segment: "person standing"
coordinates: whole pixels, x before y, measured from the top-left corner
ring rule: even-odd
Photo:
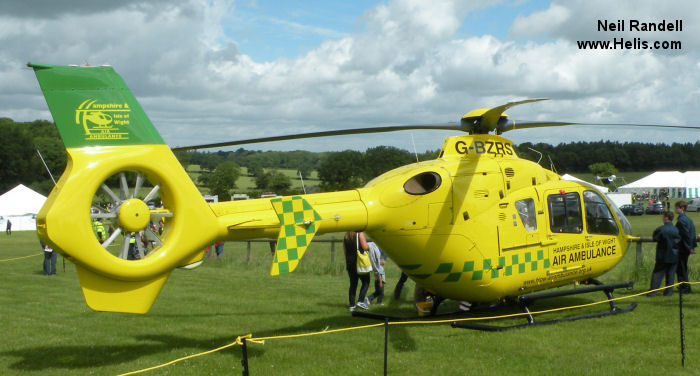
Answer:
[[[102,222],[102,218],[96,218],[93,222],[93,229],[100,243],[103,243],[105,240],[105,231],[104,226]]]
[[[374,284],[375,290],[367,299],[366,304],[376,298],[377,300],[377,304],[382,304],[384,294],[385,274],[384,270],[385,258],[383,254],[376,244],[370,240],[368,243],[369,249],[369,254],[373,272],[374,274]]]
[[[128,247],[127,260],[136,260],[140,259],[140,257],[139,252],[138,252],[136,243],[137,239],[136,238],[137,234],[133,232],[127,235],[129,244]]]
[[[218,241],[214,243],[215,248],[216,258],[219,259],[221,258],[224,251],[224,246],[225,242],[221,241]]]
[[[368,305],[364,302],[365,296],[369,286],[369,274],[360,275],[357,270],[357,256],[358,252],[367,252],[369,247],[362,232],[349,231],[344,235],[343,246],[346,263],[346,268],[349,278],[350,284],[348,292],[349,300],[349,308],[351,312],[357,307],[364,309],[368,309]],[[358,280],[362,281],[359,298],[356,306],[355,302]]]
[[[678,254],[679,254],[678,245],[681,239],[678,229],[673,226],[673,220],[674,214],[670,211],[665,211],[662,217],[663,225],[657,228],[653,233],[653,240],[657,242],[656,253],[656,262],[652,274],[650,291],[646,296],[651,297],[657,295],[657,291],[652,291],[659,288],[665,275],[666,282],[666,286],[672,286],[674,283],[674,277],[679,259]],[[666,288],[664,291],[664,296],[670,296],[674,293],[672,288]]]
[[[6,235],[11,235],[11,230],[12,224],[10,220],[8,218],[6,225]]]
[[[56,265],[57,255],[52,248],[40,242],[43,249],[44,253],[43,274],[48,276],[56,274]]]
[[[695,249],[697,245],[696,231],[693,221],[685,214],[687,207],[687,202],[682,200],[675,203],[675,212],[679,215],[676,224],[680,237],[680,242],[678,247],[679,251],[679,259],[676,273],[678,277],[678,282],[689,282],[688,273],[688,259],[690,255],[695,253]],[[679,290],[683,293],[690,293],[691,289],[689,283],[685,283],[679,286]]]
[[[399,280],[396,285],[394,291],[394,298],[395,300],[399,300],[401,295],[401,292],[405,283],[408,279],[408,275],[402,271]]]

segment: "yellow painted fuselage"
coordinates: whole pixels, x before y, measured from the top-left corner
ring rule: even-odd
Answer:
[[[532,162],[517,158],[510,140],[494,135],[471,135],[446,138],[439,159],[405,166],[383,174],[359,189],[301,196],[320,217],[314,224],[316,234],[363,229],[407,275],[429,291],[442,297],[479,302],[489,302],[598,276],[618,263],[626,251],[629,225],[623,215],[590,185],[562,180],[558,175]],[[37,218],[39,237],[76,263],[86,301],[95,310],[146,313],[173,268],[191,263],[213,241],[277,237],[284,227],[269,198],[206,204],[167,146],[137,146],[68,149],[69,166]],[[160,183],[162,203],[175,215],[166,222],[163,245],[141,260],[122,260],[104,250],[91,231],[89,198],[111,174],[124,169],[133,169]],[[121,211],[119,217],[122,225],[138,227],[135,215],[148,216],[147,208],[143,213]],[[591,194],[604,204],[590,206],[583,199]],[[608,213],[590,219],[592,209]],[[159,160],[157,168],[147,161]],[[571,201],[563,210],[560,203]],[[572,209],[579,218],[570,218]]]

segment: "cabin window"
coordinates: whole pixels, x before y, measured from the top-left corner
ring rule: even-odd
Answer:
[[[423,172],[413,177],[406,182],[403,187],[405,192],[414,195],[423,195],[434,191],[438,189],[441,184],[441,179],[440,175],[434,172]]]
[[[586,224],[588,233],[593,234],[617,235],[619,231],[617,225],[613,216],[605,201],[600,194],[591,190],[584,191],[584,204],[586,215]]]
[[[581,233],[583,225],[581,212],[580,197],[578,193],[573,192],[571,193],[551,195],[548,198],[548,205],[551,231],[555,233]]]
[[[518,214],[520,218],[524,228],[528,231],[536,231],[537,229],[536,212],[535,207],[534,200],[530,198],[526,199],[515,201],[515,207]]]

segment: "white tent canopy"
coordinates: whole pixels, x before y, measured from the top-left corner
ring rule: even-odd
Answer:
[[[645,192],[652,194],[658,194],[663,189],[667,189],[671,197],[676,198],[691,198],[700,197],[700,171],[689,171],[684,173],[677,171],[657,171],[643,178],[618,188],[618,192],[624,192],[641,194]]]
[[[46,197],[21,184],[0,196],[0,230],[5,230],[8,219],[12,224],[12,230],[35,230],[36,226],[35,219],[37,214],[46,200]]]
[[[700,171],[688,171],[685,173],[686,183],[685,187],[686,189],[686,196],[684,197],[691,198],[695,198],[700,197]]]

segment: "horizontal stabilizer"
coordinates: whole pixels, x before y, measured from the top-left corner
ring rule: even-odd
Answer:
[[[169,275],[169,272],[150,280],[140,281],[125,281],[117,280],[97,274],[77,264],[76,269],[86,302],[90,308],[96,311],[100,311],[143,314],[147,313],[158,295]]]
[[[318,229],[319,223],[321,217],[311,206],[305,199],[300,196],[291,196],[272,199],[271,202],[281,224],[274,258],[270,274],[273,275],[285,274],[294,271],[307,248]]]
[[[178,266],[180,268],[188,269],[192,269],[196,268],[202,264],[203,263],[203,259],[205,255],[206,250],[202,250],[202,251],[194,255],[189,259],[188,259]]]

